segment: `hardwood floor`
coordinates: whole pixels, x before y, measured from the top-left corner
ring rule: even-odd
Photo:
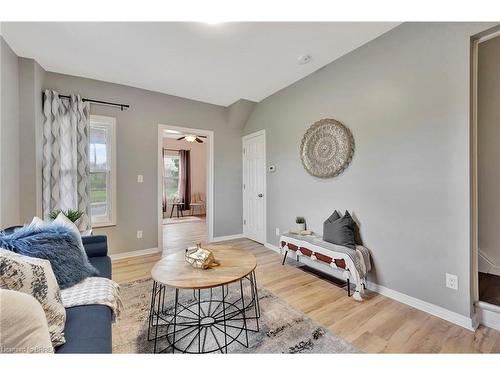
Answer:
[[[168,254],[177,251],[184,250],[188,247],[196,245],[198,243],[206,243],[207,239],[207,227],[205,217],[201,217],[200,221],[163,225],[163,232],[164,254]]]
[[[345,291],[337,286],[331,281],[304,270],[299,264],[290,260],[285,266],[281,265],[281,256],[259,244],[246,239],[241,239],[227,242],[253,252],[257,258],[257,279],[260,286],[269,290],[282,298],[295,308],[329,329],[335,334],[347,340],[363,352],[378,353],[500,353],[500,332],[481,326],[475,333],[443,320],[378,294],[368,291],[362,304],[347,296]],[[161,255],[151,255],[113,261],[113,279],[119,283],[150,277],[150,270]]]

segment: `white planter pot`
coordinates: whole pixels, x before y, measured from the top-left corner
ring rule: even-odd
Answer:
[[[306,229],[306,224],[304,223],[302,224],[296,224],[297,226],[297,231],[302,231]]]

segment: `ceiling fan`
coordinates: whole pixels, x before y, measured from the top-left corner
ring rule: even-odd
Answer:
[[[185,139],[188,142],[194,142],[203,143],[203,140],[200,138],[207,138],[207,136],[200,135],[196,135],[188,134],[177,139],[178,141],[181,140]]]

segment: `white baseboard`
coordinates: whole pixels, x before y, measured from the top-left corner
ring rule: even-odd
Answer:
[[[479,323],[487,327],[500,331],[500,307],[480,301],[476,303],[476,310],[477,316]]]
[[[160,250],[157,248],[152,248],[148,249],[144,249],[127,252],[123,253],[111,254],[110,256],[111,260],[118,260],[127,258],[140,256],[153,254],[160,253]]]
[[[276,246],[266,242],[264,245],[265,247],[269,249],[277,252],[280,253],[280,251],[279,247]]]
[[[243,238],[245,236],[242,234],[234,234],[236,235],[221,236],[217,237],[213,237],[212,242],[217,242],[226,241]]]
[[[367,281],[367,288],[375,292],[417,309],[453,323],[472,331],[475,331],[477,324],[474,319],[462,315],[441,307],[418,299],[377,284]],[[269,243],[265,243],[265,247],[280,253],[280,249],[276,246]]]
[[[485,253],[480,249],[478,249],[478,268],[479,272],[500,276],[500,266],[492,259]]]
[[[472,331],[475,331],[476,325],[472,318],[465,316],[444,308],[422,300],[410,296],[383,286],[367,281],[367,288],[382,295],[415,308],[422,311],[443,319]]]

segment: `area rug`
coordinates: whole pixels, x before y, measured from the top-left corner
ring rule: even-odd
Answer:
[[[182,217],[178,217],[180,218],[175,217],[169,218],[164,218],[163,220],[163,224],[166,225],[183,223],[190,222],[196,222],[201,221],[203,220],[199,217],[193,216],[186,216]]]
[[[235,342],[229,346],[227,353],[359,353],[357,349],[325,328],[294,309],[283,300],[272,293],[263,288],[259,288],[259,296],[261,316],[259,320],[260,326],[259,332],[248,332],[248,338],[249,344],[247,348]],[[151,300],[152,279],[148,279],[120,285],[122,299],[124,306],[124,310],[117,323],[113,327],[113,353],[152,353],[154,342],[147,339],[149,309]],[[193,300],[193,292],[185,291],[180,293],[179,299],[184,305]],[[171,309],[173,304],[173,290],[167,292],[165,302]],[[239,288],[229,289],[229,299],[239,292]]]

